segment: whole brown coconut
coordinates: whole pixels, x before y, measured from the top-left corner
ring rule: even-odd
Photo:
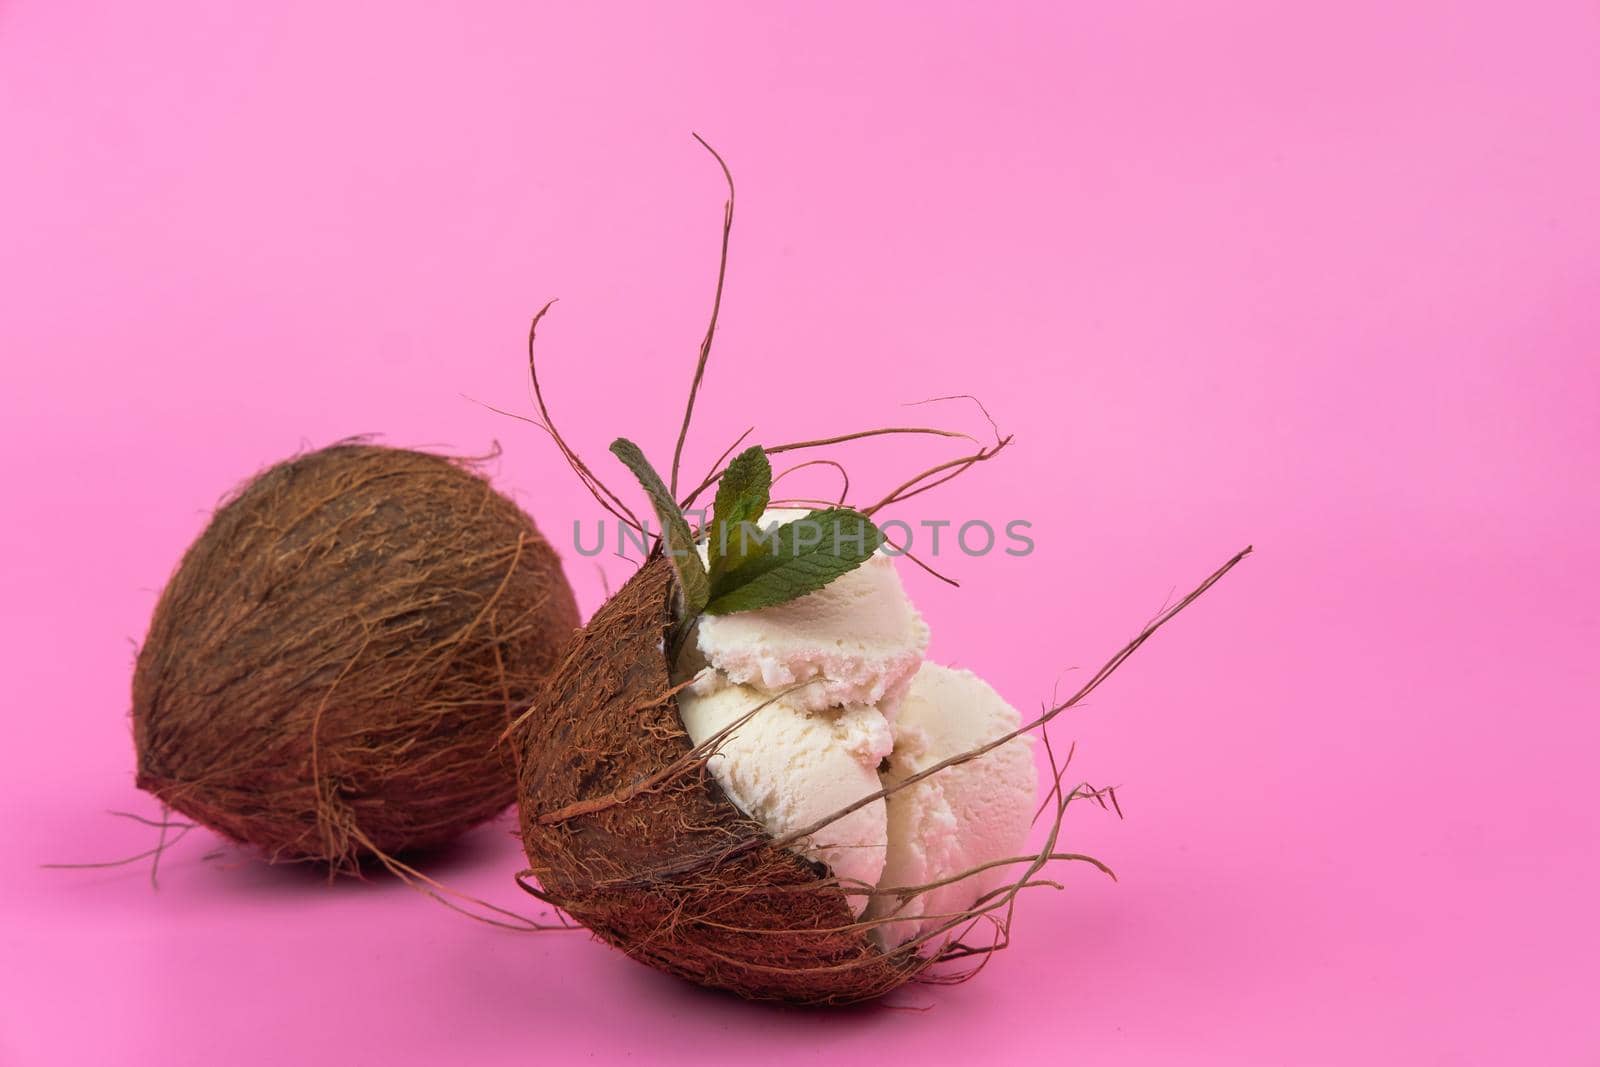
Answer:
[[[641,962],[701,984],[753,998],[809,1003],[847,1003],[877,997],[912,978],[931,962],[908,950],[884,954],[854,918],[846,897],[824,868],[772,843],[764,828],[742,813],[701,769],[681,720],[662,643],[672,622],[673,574],[669,562],[658,557],[639,571],[573,640],[533,714],[518,728],[520,816],[525,848],[542,897]]]
[[[220,509],[186,555],[159,600],[134,676],[132,711],[140,787],[206,827],[264,850],[269,860],[319,860],[335,871],[353,871],[362,858],[436,845],[499,813],[515,799],[515,772],[498,739],[516,712],[534,696],[578,623],[574,599],[555,553],[525,513],[464,462],[407,450],[345,442],[280,464],[257,476]]]

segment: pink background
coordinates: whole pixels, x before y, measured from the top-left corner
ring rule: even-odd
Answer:
[[[1232,4],[604,6],[499,4],[103,4],[10,0],[0,5],[0,335],[7,739],[0,747],[0,1063],[741,1062],[1406,1063],[1600,1063],[1596,997],[1597,512],[1600,447],[1600,13],[1593,4]],[[1166,600],[1248,541],[1259,552],[1062,726],[1085,777],[1122,786],[1128,821],[1075,813],[1069,841],[1116,866],[1121,883],[1065,869],[1067,891],[1025,901],[1014,946],[965,987],[905,991],[892,1009],[818,1013],[746,1005],[665,979],[578,934],[511,935],[466,922],[388,880],[332,886],[193,836],[168,856],[159,893],[143,871],[48,872],[40,862],[114,858],[149,846],[148,832],[103,811],[155,807],[132,788],[128,670],[158,589],[222,492],[265,463],[354,432],[470,452],[503,442],[497,475],[560,542],[595,511],[537,431],[463,398],[527,412],[522,336],[531,310],[559,295],[544,334],[549,397],[570,437],[621,487],[604,444],[626,433],[665,463],[708,304],[723,189],[690,130],[708,135],[732,163],[742,191],[723,328],[690,451],[696,472],[752,421],[765,442],[927,418],[981,430],[973,410],[899,407],[941,393],[976,391],[1018,442],[1004,458],[902,512],[903,518],[1031,519],[1039,550],[1028,559],[944,557],[965,584],[951,591],[911,574],[940,658],[976,668],[1025,709],[1101,661]],[[507,822],[477,833],[432,868],[455,885],[513,906],[519,850]],[[848,456],[864,497],[941,447],[856,445]],[[602,597],[594,563],[570,562],[585,612]]]

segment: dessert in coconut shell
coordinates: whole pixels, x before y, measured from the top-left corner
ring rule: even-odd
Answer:
[[[749,996],[803,1002],[845,1002],[873,998],[903,983],[928,964],[913,953],[887,954],[876,948],[825,868],[773,843],[762,826],[741,812],[703,770],[704,762],[683,727],[663,647],[674,626],[674,571],[667,560],[657,556],[605,604],[569,647],[538,708],[520,729],[520,808],[523,839],[542,897],[638,960],[695,982]]]
[[[721,271],[668,483],[656,475],[636,446],[620,438],[611,449],[640,478],[660,525],[660,539],[643,565],[575,637],[541,693],[510,731],[517,755],[520,828],[530,867],[517,878],[522,887],[640,962],[690,981],[750,998],[813,1004],[842,1004],[874,999],[915,979],[946,982],[970,978],[1009,937],[1012,907],[1021,889],[1056,884],[1039,873],[1053,861],[1100,862],[1055,848],[1063,814],[1075,798],[1115,807],[1114,793],[1085,785],[1067,789],[1044,727],[1081,701],[1157,630],[1248,554],[1245,549],[1147,626],[1071,696],[1019,728],[936,762],[813,822],[781,833],[741,809],[710,765],[729,738],[784,693],[778,693],[696,745],[679,704],[696,680],[685,649],[701,616],[760,609],[815,592],[870,557],[883,541],[870,516],[998,454],[1010,438],[928,469],[866,509],[835,507],[811,511],[804,520],[835,534],[832,548],[807,553],[802,536],[778,530],[769,547],[721,559],[731,529],[764,513],[772,478],[768,455],[886,434],[957,434],[923,428],[895,428],[746,451],[678,499],[679,460],[716,326]],[[922,885],[874,886],[843,880],[815,855],[813,835],[862,808],[962,764],[977,761],[1031,730],[1043,736],[1051,772],[1046,784],[1047,831],[1038,850],[984,864],[1010,871],[1002,883],[951,914],[919,915],[917,935],[901,941],[885,929],[895,921],[896,905],[865,908],[862,896],[904,904],[983,871],[965,869]],[[529,329],[529,359],[540,422],[598,503],[641,533],[645,528],[566,443],[549,418],[533,358],[534,332],[548,304]],[[683,516],[701,492],[716,485],[716,506],[708,528],[693,532]],[[733,204],[731,180],[723,232],[723,268]]]
[[[912,980],[957,981],[970,977],[1009,936],[1011,905],[1022,888],[1057,884],[1036,876],[1050,862],[1087,862],[1110,874],[1096,859],[1055,849],[1062,817],[1074,798],[1115,806],[1114,792],[1083,785],[1066,790],[1052,750],[1048,832],[1040,850],[1008,860],[1020,873],[910,941],[897,945],[881,936],[895,917],[861,918],[851,900],[863,892],[910,900],[979,871],[966,871],[928,885],[863,888],[842,884],[826,866],[795,851],[807,834],[777,836],[739,809],[706,768],[726,732],[696,746],[685,729],[677,699],[689,682],[674,683],[669,652],[683,631],[682,591],[669,558],[656,553],[600,610],[574,639],[539,700],[516,724],[521,830],[530,866],[518,882],[636,960],[693,982],[751,998],[814,1004],[848,1004],[878,997]],[[1020,729],[951,758],[860,802],[869,802],[986,754],[1079,703],[1156,631],[1244,557],[1247,548],[1147,627],[1074,694]],[[860,806],[859,802],[805,829],[813,832]],[[936,966],[971,959],[977,964],[955,971]],[[988,941],[969,938],[975,929],[992,931]]]

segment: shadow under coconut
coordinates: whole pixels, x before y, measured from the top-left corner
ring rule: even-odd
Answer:
[[[904,992],[898,990],[881,999],[834,1005],[789,1003],[775,1000],[745,1000],[731,993],[694,984],[639,964],[628,968],[640,996],[649,996],[657,1000],[674,999],[697,1011],[724,1011],[734,1009],[766,1026],[783,1026],[786,1021],[797,1027],[803,1027],[806,1020],[814,1018],[834,1032],[880,1024],[886,1016],[895,1014],[897,1008],[906,1007],[894,1000],[897,994],[904,996]]]
[[[341,875],[330,878],[327,866],[313,862],[270,862],[256,849],[224,840],[206,830],[203,840],[193,835],[177,847],[185,852],[181,857],[172,849],[163,858],[161,867],[163,879],[204,874],[224,883],[229,892],[272,893],[310,891],[342,893],[384,891],[416,893],[374,857],[362,861],[359,877]],[[444,844],[424,849],[407,851],[393,858],[450,887],[468,894],[485,889],[485,884],[509,881],[504,872],[518,869],[522,854],[510,823],[503,815]]]
[[[468,993],[472,1004],[500,1029],[483,1031],[502,1035],[507,1026],[534,1040],[554,1027],[615,1028],[617,1005],[648,1005],[647,1021],[632,1024],[672,1042],[714,1018],[722,1031],[745,1031],[772,1042],[830,1043],[883,1028],[899,1019],[913,1020],[920,1011],[939,1003],[938,990],[914,985],[896,991],[887,999],[840,1006],[798,1005],[776,1001],[746,1000],[728,992],[701,986],[654,969],[597,940],[587,929],[575,925],[571,931],[546,931],[529,935],[488,931],[449,941],[440,949],[449,955],[435,959],[436,970]],[[631,1028],[628,1040],[636,1039],[639,1031]]]

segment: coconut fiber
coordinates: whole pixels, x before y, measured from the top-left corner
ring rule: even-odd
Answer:
[[[522,511],[465,462],[408,450],[345,442],[280,464],[257,476],[223,506],[187,553],[160,598],[134,674],[132,714],[140,788],[226,837],[260,847],[271,860],[312,860],[347,873],[372,854],[390,855],[441,843],[504,810],[515,799],[515,772],[499,736],[533,698],[578,623],[574,600],[555,553]]]

